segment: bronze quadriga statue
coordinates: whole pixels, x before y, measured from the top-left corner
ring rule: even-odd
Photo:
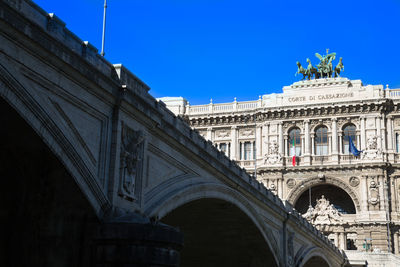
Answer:
[[[316,68],[312,65],[311,60],[307,58],[308,65],[307,69],[304,69],[301,64],[297,61],[298,70],[295,75],[299,74],[303,74],[302,80],[306,79],[309,80],[314,77],[314,79],[325,78],[332,78],[333,73],[335,77],[340,77],[340,72],[344,70],[344,67],[342,62],[342,58],[339,59],[339,62],[334,69],[332,63],[336,57],[336,53],[329,53],[329,49],[326,50],[326,55],[322,56],[318,53],[314,54],[320,61]]]

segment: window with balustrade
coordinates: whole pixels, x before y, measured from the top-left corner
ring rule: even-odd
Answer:
[[[320,155],[328,155],[328,128],[324,126],[321,126],[317,128],[315,132],[315,155],[319,156]]]
[[[295,156],[293,155],[300,156],[301,156],[302,152],[301,150],[302,146],[301,141],[301,133],[299,128],[293,128],[295,129],[291,129],[289,133],[288,146],[289,156]]]
[[[343,141],[343,154],[351,154],[350,151],[350,138],[355,146],[359,149],[358,144],[356,128],[353,124],[348,124],[350,125],[346,125],[343,129],[343,137],[342,135]]]

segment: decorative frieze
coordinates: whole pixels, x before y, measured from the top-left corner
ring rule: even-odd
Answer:
[[[224,130],[216,130],[215,132],[215,136],[218,140],[219,139],[229,138],[231,134],[230,130],[226,129],[222,129]]]

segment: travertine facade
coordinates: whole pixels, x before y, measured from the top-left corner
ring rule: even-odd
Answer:
[[[400,199],[400,138],[400,89],[390,89],[381,85],[363,85],[360,80],[350,80],[346,78],[327,78],[308,81],[302,81],[283,87],[283,93],[260,96],[256,101],[226,103],[191,106],[183,99],[176,99],[172,105],[171,99],[160,99],[181,114],[202,135],[211,141],[250,173],[256,169],[256,177],[282,199],[290,202],[303,214],[314,210],[312,222],[330,238],[341,249],[350,250],[399,253]],[[349,136],[357,149],[363,151],[357,158],[349,152],[350,141]],[[358,253],[351,252],[351,257],[356,260]],[[293,163],[293,154],[297,155]]]

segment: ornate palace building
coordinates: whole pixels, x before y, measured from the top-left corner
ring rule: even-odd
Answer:
[[[345,249],[349,259],[361,259],[360,255],[381,253],[396,258],[392,253],[399,255],[400,202],[400,89],[390,89],[381,85],[364,85],[361,80],[351,80],[339,77],[333,78],[326,77],[312,80],[303,80],[284,87],[281,93],[260,96],[258,100],[252,101],[217,104],[212,103],[192,106],[183,98],[161,98],[173,112],[182,116],[203,136],[250,173],[281,198],[291,203],[294,207],[328,236],[341,249]],[[351,146],[362,151],[359,156],[355,156],[349,151]]]

